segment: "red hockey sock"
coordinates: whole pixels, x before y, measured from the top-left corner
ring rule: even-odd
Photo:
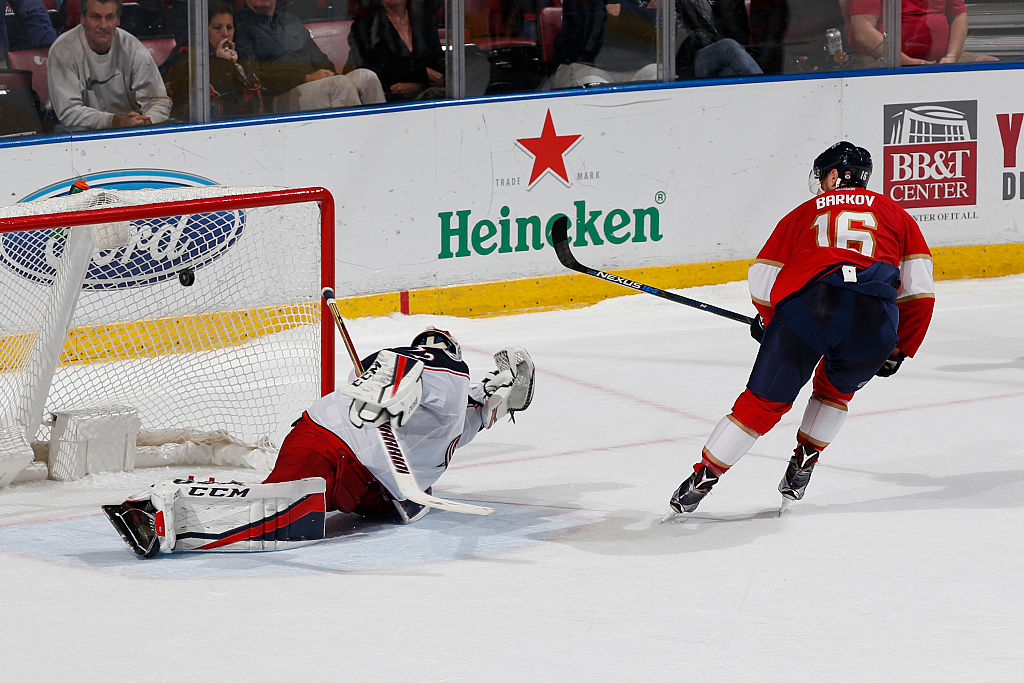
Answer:
[[[709,458],[705,453],[701,460],[694,464],[693,468],[696,473],[701,467],[705,466],[714,473],[717,477],[721,477],[730,468]]]

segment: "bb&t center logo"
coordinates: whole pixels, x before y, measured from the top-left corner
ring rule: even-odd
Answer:
[[[977,101],[953,101],[884,105],[884,124],[885,128],[883,193],[905,208],[975,205],[977,179]]]

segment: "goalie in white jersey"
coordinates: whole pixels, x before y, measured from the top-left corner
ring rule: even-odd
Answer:
[[[296,422],[283,442],[274,469],[261,485],[181,480],[163,482],[119,505],[102,506],[105,513],[131,548],[141,556],[152,557],[162,550],[271,550],[309,543],[323,538],[325,513],[335,510],[405,523],[417,520],[429,509],[402,497],[376,427],[390,421],[412,474],[420,488],[427,491],[444,473],[456,448],[467,445],[480,431],[529,406],[534,390],[534,364],[523,347],[507,346],[494,355],[498,367],[478,382],[472,382],[458,342],[449,332],[428,327],[407,346],[382,350],[364,359],[365,374],[313,403]],[[374,381],[373,373],[386,373],[391,379],[386,395],[368,401],[364,386]]]

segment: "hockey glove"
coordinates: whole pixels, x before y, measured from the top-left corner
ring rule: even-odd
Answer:
[[[484,426],[489,428],[503,417],[527,409],[532,401],[535,382],[535,366],[530,356],[524,348],[517,346],[510,346],[502,349],[494,355],[496,370],[490,372],[481,382],[485,398],[483,404]]]
[[[876,376],[885,378],[894,375],[898,370],[906,356],[901,353],[898,353],[886,360],[879,370],[875,373]]]
[[[350,421],[357,427],[365,426],[378,427],[389,421],[396,427],[404,426],[421,401],[422,395],[421,378],[424,366],[422,362],[386,349],[379,352],[373,364],[358,378],[340,389],[341,393],[353,398],[349,413]]]
[[[750,324],[750,333],[752,338],[760,344],[764,338],[765,328],[764,321],[760,315],[756,315],[752,320]]]

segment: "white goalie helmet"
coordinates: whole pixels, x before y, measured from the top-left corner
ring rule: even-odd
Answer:
[[[431,326],[426,329],[414,337],[410,345],[414,347],[418,346],[444,349],[457,360],[462,358],[460,344],[451,332]]]

